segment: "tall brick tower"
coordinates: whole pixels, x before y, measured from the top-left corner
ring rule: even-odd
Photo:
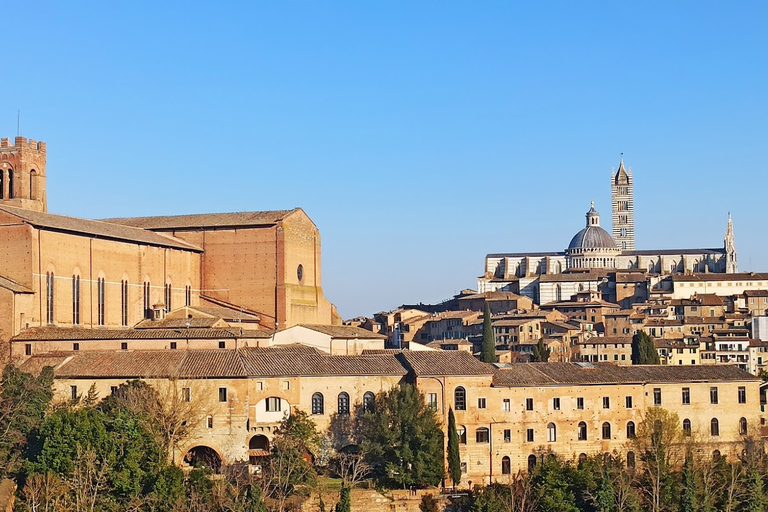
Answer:
[[[633,182],[631,169],[626,171],[622,157],[618,170],[611,175],[612,217],[613,237],[618,247],[623,250],[635,250],[635,242],[634,213]]]
[[[12,145],[9,138],[0,138],[0,204],[45,212],[47,211],[46,187],[46,143],[17,136]]]

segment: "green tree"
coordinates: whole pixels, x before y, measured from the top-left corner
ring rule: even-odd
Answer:
[[[647,410],[644,419],[637,425],[636,436],[630,440],[630,444],[643,462],[640,480],[642,491],[649,509],[653,512],[659,512],[671,507],[674,501],[675,484],[671,468],[677,467],[680,463],[682,443],[682,433],[678,416],[662,408],[656,407]]]
[[[631,356],[633,364],[660,364],[660,359],[652,338],[643,331],[639,331],[633,336],[632,345],[632,354]]]
[[[455,418],[452,408],[449,408],[448,423],[448,439],[447,443],[448,461],[448,469],[449,475],[453,483],[454,487],[459,485],[461,480],[461,462],[459,448],[459,440]]]
[[[551,351],[546,344],[543,338],[540,338],[537,343],[533,348],[533,351],[531,357],[531,362],[548,362]]]
[[[378,480],[400,487],[438,485],[444,475],[444,453],[443,434],[435,412],[427,406],[423,396],[414,385],[404,384],[376,396],[376,412],[366,412],[362,417],[360,423],[360,444]]]
[[[513,501],[512,490],[510,486],[497,483],[492,483],[490,485],[476,489],[476,495],[471,507],[471,512],[507,512],[513,509],[512,505]]]
[[[426,494],[422,496],[422,498],[419,507],[420,512],[439,512],[438,503],[433,494]]]
[[[689,451],[686,455],[682,470],[681,479],[680,512],[698,512],[701,508],[698,499],[700,488],[696,471],[694,467],[693,454]]]
[[[495,336],[493,332],[491,313],[488,303],[486,302],[484,311],[483,330],[483,335],[481,351],[481,361],[488,363],[497,363],[495,345]]]
[[[547,456],[545,462],[536,466],[532,478],[537,505],[537,510],[544,512],[578,512],[574,489],[575,473],[570,464],[562,462],[554,456]]]
[[[30,438],[40,426],[53,395],[52,387],[53,381],[53,369],[45,366],[38,378],[29,373],[23,372],[13,365],[8,365],[4,368],[0,382],[0,478],[7,476],[13,476],[21,467],[23,462],[22,453]]]
[[[347,485],[342,485],[340,492],[340,497],[339,501],[336,506],[335,511],[338,512],[350,512],[351,508],[350,489]]]

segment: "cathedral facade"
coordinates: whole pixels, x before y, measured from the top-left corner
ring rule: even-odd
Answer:
[[[566,299],[577,292],[591,290],[601,293],[606,300],[620,301],[637,293],[636,284],[628,294],[617,289],[616,284],[625,285],[627,279],[634,283],[645,281],[653,284],[663,277],[673,274],[698,273],[736,273],[738,269],[732,220],[729,215],[723,246],[718,248],[692,249],[661,249],[635,250],[634,203],[632,171],[626,169],[622,160],[617,171],[611,173],[613,235],[601,227],[599,214],[593,204],[586,215],[586,226],[575,234],[565,250],[554,252],[488,254],[485,259],[484,274],[478,278],[478,292],[509,291],[530,297],[539,304]]]

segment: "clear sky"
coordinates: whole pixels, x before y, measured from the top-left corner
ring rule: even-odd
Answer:
[[[391,309],[404,302],[437,301],[476,285],[486,252],[562,250],[582,225],[591,199],[603,216],[603,226],[610,229],[610,173],[622,154],[634,173],[637,249],[721,247],[729,210],[733,213],[740,270],[768,271],[766,216],[768,178],[768,2],[750,2],[394,2],[76,2],[44,1],[6,3],[2,6],[4,47],[0,88],[0,136],[15,137],[17,108],[21,110],[21,135],[48,142],[48,199],[51,212],[90,218],[277,209],[301,206],[319,227],[323,241],[323,286],[344,318]]]

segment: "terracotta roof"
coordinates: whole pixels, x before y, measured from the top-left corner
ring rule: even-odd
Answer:
[[[610,311],[603,313],[603,316],[607,317],[620,316],[629,316],[633,314],[633,310],[620,310],[618,311]]]
[[[157,329],[153,328],[131,329],[104,329],[52,327],[39,327],[28,329],[13,337],[11,341],[42,341],[95,340],[166,339],[209,339],[232,338],[262,338],[271,336],[271,332],[256,330],[243,330],[241,335],[239,329],[233,328],[228,329],[216,328],[201,328]]]
[[[199,328],[210,328],[222,320],[219,318],[197,318],[166,318],[162,320],[151,320],[147,319],[140,322],[133,327],[137,329],[174,329]]]
[[[596,336],[583,341],[578,343],[579,345],[594,344],[631,344],[633,337],[631,336]]]
[[[760,379],[732,365],[702,365],[680,366],[654,365],[621,366],[608,363],[519,363],[508,365],[497,370],[493,379],[493,386],[513,386],[557,384],[602,384],[625,383],[706,381],[757,380]]]
[[[485,375],[493,373],[493,367],[477,359],[469,353],[461,351],[403,351],[398,354],[399,360],[417,376],[436,375]]]
[[[75,233],[108,239],[133,242],[142,244],[202,252],[202,249],[179,239],[138,228],[101,221],[82,219],[43,212],[39,212],[10,206],[0,205],[0,210],[19,219],[24,222],[39,228],[51,229],[57,231]]]
[[[245,311],[220,305],[212,305],[208,306],[189,306],[190,309],[196,311],[216,317],[222,318],[228,321],[236,320],[259,321],[260,319],[258,315],[252,314]]]
[[[387,339],[386,335],[379,334],[356,326],[338,325],[299,324],[299,326],[318,332],[331,336],[333,338],[344,338],[383,339]]]
[[[719,281],[755,281],[768,280],[768,274],[763,274],[750,272],[748,273],[712,273],[680,274],[673,274],[672,277],[673,281],[678,282],[696,282]]]
[[[508,292],[494,291],[492,292],[488,292],[471,294],[458,297],[459,302],[460,301],[484,299],[487,301],[516,300],[523,298],[528,298],[512,292]]]
[[[0,276],[0,287],[7,289],[15,293],[35,293],[31,289],[8,278]]]
[[[138,217],[103,219],[107,222],[151,230],[170,230],[190,228],[223,227],[248,226],[268,226],[273,225],[282,220],[292,213],[301,209],[296,208],[291,210],[261,211],[251,212],[193,214],[185,215]]]
[[[748,297],[764,297],[768,296],[768,290],[746,290],[742,293]]]
[[[21,367],[28,371],[54,365],[57,378],[156,378],[167,377],[190,378],[232,378],[286,376],[367,375],[383,375],[402,376],[407,373],[393,353],[377,355],[347,356],[329,356],[309,347],[291,345],[282,347],[260,348],[249,348],[238,350],[126,351],[92,351],[67,354],[49,354],[30,357]]]

